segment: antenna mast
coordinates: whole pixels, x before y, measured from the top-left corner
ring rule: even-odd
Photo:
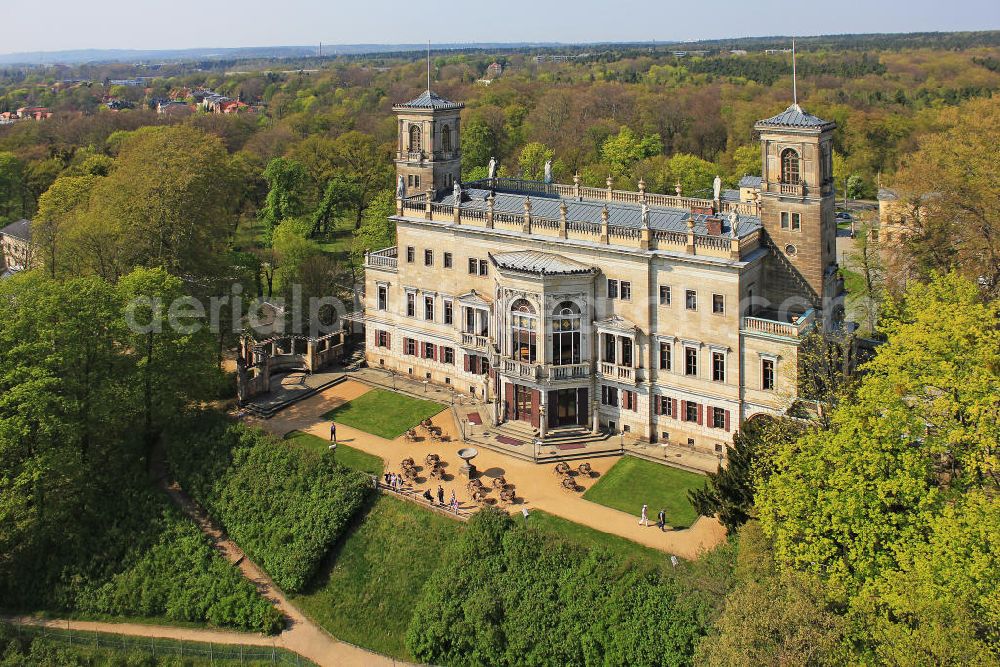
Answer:
[[[796,64],[796,60],[795,41],[793,37],[792,42],[793,85],[793,102],[797,107],[797,83]]]
[[[427,91],[430,92],[431,88],[431,73],[430,50],[430,40],[428,40],[427,47]]]

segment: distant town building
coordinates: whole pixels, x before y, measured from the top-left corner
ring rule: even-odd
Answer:
[[[148,83],[152,81],[152,77],[135,77],[137,78],[123,79],[111,79],[107,80],[107,85],[114,86],[139,87],[145,87]]]
[[[8,274],[28,268],[32,261],[31,222],[25,218],[9,224],[0,230],[0,269]]]
[[[186,102],[178,101],[168,101],[159,101],[156,106],[156,110],[158,114],[172,116],[187,115],[194,112],[194,108]]]
[[[501,64],[495,61],[486,68],[485,78],[490,79],[494,79],[500,76],[503,72],[503,68]]]

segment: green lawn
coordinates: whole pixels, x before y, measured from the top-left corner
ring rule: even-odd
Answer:
[[[341,443],[336,449],[336,461],[345,466],[380,476],[383,471],[383,460],[379,457]],[[321,454],[327,451],[330,443],[323,438],[307,433],[299,431],[293,431],[285,435],[285,439],[290,444],[305,451]]]
[[[631,561],[640,565],[650,565],[656,567],[664,567],[670,563],[668,554],[645,546],[619,536],[603,532],[540,510],[534,510],[529,513],[526,523],[529,528],[550,534],[581,546],[591,549],[599,548],[608,550],[620,557],[622,561]],[[524,520],[515,515],[519,522]]]
[[[655,522],[656,516],[660,509],[665,509],[668,524],[675,528],[687,528],[697,519],[697,514],[688,499],[688,490],[704,487],[708,479],[704,476],[626,455],[621,459],[594,485],[583,494],[585,499],[638,516],[643,504],[648,504],[648,515],[651,523]]]
[[[394,439],[424,419],[441,412],[444,406],[436,402],[413,398],[405,395],[378,389],[374,389],[357,398],[338,407],[325,414],[324,418],[388,439]]]
[[[419,598],[422,587],[439,563],[441,552],[464,528],[464,524],[409,502],[382,494],[330,555],[327,563],[307,591],[292,597],[295,604],[314,620],[338,638],[397,658],[413,660],[406,649],[404,640],[413,607]]]

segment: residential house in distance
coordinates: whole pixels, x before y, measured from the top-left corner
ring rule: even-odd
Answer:
[[[7,274],[22,270],[29,267],[32,261],[31,224],[28,219],[20,219],[0,229],[0,270]]]
[[[460,104],[428,92],[394,108],[397,114],[397,245],[367,254],[365,261],[365,356],[369,366],[448,386],[483,403],[482,416],[497,433],[509,428],[520,440],[585,437],[594,433],[628,433],[631,439],[672,444],[722,456],[742,422],[762,413],[783,414],[797,398],[798,346],[812,328],[836,329],[843,315],[841,282],[836,264],[832,140],[835,124],[806,113],[797,104],[754,125],[762,145],[762,175],[751,202],[740,197],[704,199],[647,192],[641,181],[636,191],[583,187],[578,177],[570,185],[494,177],[460,184]]]
[[[502,65],[498,62],[495,61],[486,68],[485,78],[491,80],[499,77],[503,73],[503,69]]]

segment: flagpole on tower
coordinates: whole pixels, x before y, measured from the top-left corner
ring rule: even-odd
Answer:
[[[795,41],[793,37],[792,42],[793,85],[793,103],[797,106],[797,83],[796,62],[796,58]]]
[[[430,51],[430,40],[428,40],[427,47],[427,91],[430,92],[431,88],[431,74]]]

